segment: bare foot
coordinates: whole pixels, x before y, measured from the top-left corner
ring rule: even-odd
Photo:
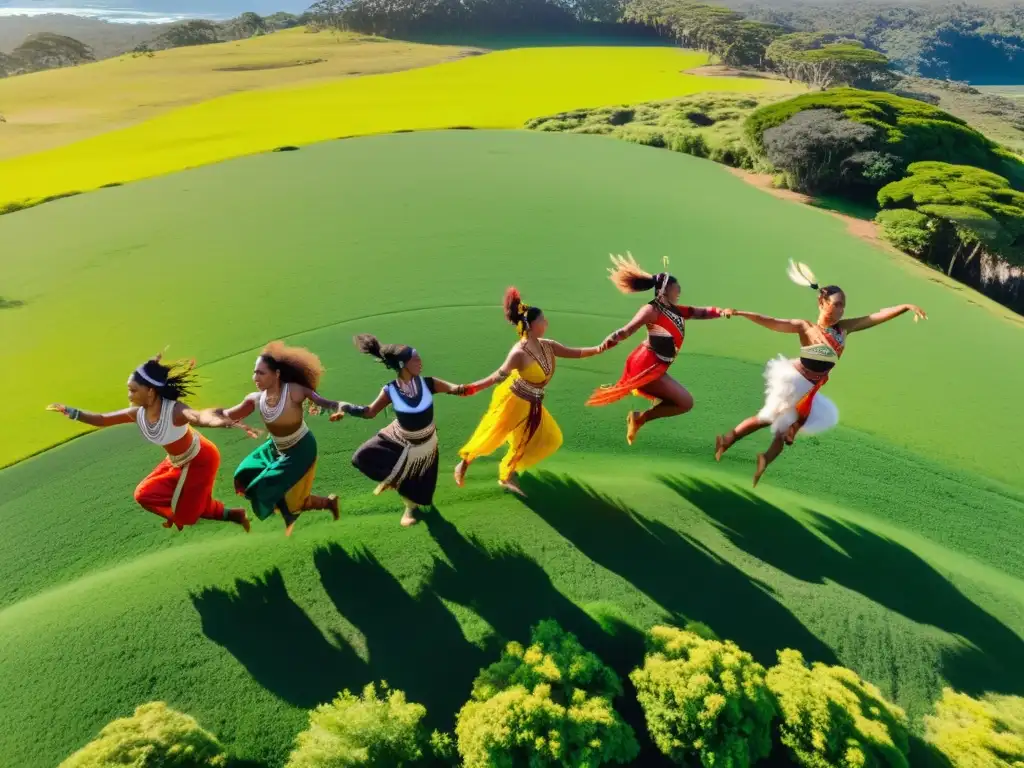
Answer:
[[[722,457],[728,448],[725,436],[716,436],[716,443],[715,458],[716,462],[720,462]]]
[[[286,524],[285,531],[285,536],[289,538],[292,534],[297,520],[294,520]]]
[[[163,528],[171,528],[173,524],[171,520],[167,519],[162,525]]]
[[[463,487],[464,483],[464,479],[469,467],[469,463],[462,459],[456,467],[454,471],[454,479],[458,487]]]
[[[228,520],[233,523],[241,525],[247,534],[251,529],[250,522],[244,509],[238,508],[228,510]]]
[[[633,444],[637,433],[642,425],[639,420],[640,415],[640,411],[631,411],[627,416],[627,434],[626,438],[629,445]]]
[[[409,509],[406,509],[400,522],[403,527],[410,527],[417,524],[419,521],[417,517],[413,514],[413,510]]]
[[[338,521],[340,516],[340,505],[338,497],[336,494],[331,494],[327,496],[328,504],[327,508],[331,511],[334,521]]]
[[[765,454],[758,454],[757,459],[756,470],[753,479],[753,486],[756,487],[767,468],[767,460]]]
[[[517,478],[513,475],[504,481],[499,481],[499,486],[524,498],[527,496],[518,484]]]

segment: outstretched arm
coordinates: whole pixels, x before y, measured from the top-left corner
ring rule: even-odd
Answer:
[[[259,395],[254,393],[249,395],[240,403],[230,408],[226,409],[219,408],[213,409],[216,415],[235,421],[242,421],[254,412],[256,407],[256,400]]]
[[[644,305],[626,325],[610,334],[601,345],[605,350],[610,349],[631,336],[638,330],[654,318],[656,311],[651,305]]]
[[[604,343],[599,346],[595,346],[582,348],[568,347],[556,341],[544,339],[544,343],[548,345],[556,357],[575,359],[588,358],[600,354],[610,348]]]
[[[96,427],[106,427],[121,424],[131,423],[135,421],[138,408],[132,407],[118,411],[103,413],[92,413],[61,404],[52,404],[47,406],[46,410],[57,412],[72,420],[78,421]]]
[[[696,320],[709,319],[717,319],[723,317],[730,317],[734,314],[733,310],[723,309],[715,307],[697,307],[681,305],[678,308],[685,319],[692,319]]]
[[[433,376],[434,388],[434,394],[447,394],[459,396],[466,396],[469,394],[475,394],[475,391],[472,393],[467,392],[469,385],[462,384],[456,385]]]
[[[343,418],[344,415],[350,415],[358,418],[371,419],[373,418],[390,403],[390,398],[385,388],[380,393],[376,399],[368,406],[360,405],[355,405],[345,402],[339,402],[334,412],[330,417],[330,421],[337,421]]]
[[[252,438],[259,438],[261,432],[243,423],[230,418],[218,409],[211,408],[200,410],[193,409],[179,402],[175,406],[174,419],[175,423],[181,425],[187,423],[195,427],[216,428],[223,428],[227,429],[234,428],[240,429]]]
[[[751,312],[741,311],[736,311],[732,314],[739,317],[744,317],[761,326],[780,333],[791,333],[796,334],[804,332],[810,325],[807,321],[800,319],[780,319]]]
[[[840,321],[839,326],[845,333],[851,333],[868,329],[889,321],[909,311],[914,313],[915,320],[919,318],[927,319],[927,315],[921,308],[911,304],[905,304],[880,310],[870,315]]]
[[[485,378],[464,386],[463,396],[469,396],[473,395],[507,379],[514,370],[518,370],[520,366],[520,350],[517,346],[510,351],[503,364],[493,373],[489,376]]]

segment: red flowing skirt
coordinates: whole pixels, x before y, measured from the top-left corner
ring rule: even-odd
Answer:
[[[655,401],[659,399],[643,391],[645,386],[659,379],[668,371],[670,364],[658,358],[652,349],[645,343],[637,347],[627,358],[622,376],[616,384],[601,386],[594,391],[585,404],[589,406],[600,406],[607,405],[622,399],[632,393]]]

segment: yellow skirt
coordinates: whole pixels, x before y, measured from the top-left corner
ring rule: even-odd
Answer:
[[[490,455],[504,443],[508,443],[509,448],[499,467],[499,481],[507,481],[512,474],[534,465],[556,452],[563,442],[562,432],[550,413],[542,404],[539,425],[532,435],[528,437],[528,425],[531,403],[515,395],[511,390],[515,377],[511,377],[495,389],[488,409],[473,434],[458,454],[464,461],[471,462],[482,456]]]

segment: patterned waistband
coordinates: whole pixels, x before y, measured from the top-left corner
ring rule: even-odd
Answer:
[[[169,459],[172,465],[176,467],[180,467],[186,464],[195,458],[199,453],[201,449],[201,441],[198,433],[192,432],[193,438],[191,444],[182,454],[176,455],[169,455]]]
[[[674,362],[676,356],[675,353],[670,357],[665,356],[660,353],[651,345],[649,341],[645,341],[644,344],[655,356],[659,360],[665,363],[670,364]]]
[[[310,431],[307,425],[304,421],[299,428],[290,435],[282,437],[271,435],[276,448],[280,451],[288,450],[298,444]]]
[[[528,383],[523,378],[518,378],[513,381],[510,389],[513,394],[522,399],[532,403],[539,403],[543,400],[544,394],[544,388]]]
[[[799,373],[808,381],[815,384],[829,377],[829,371],[820,372],[811,370],[804,365],[800,360],[794,360],[794,366]]]
[[[415,431],[411,431],[405,430],[396,420],[384,428],[388,435],[398,442],[411,445],[419,445],[430,441],[436,434],[436,426],[432,423],[423,429]]]

